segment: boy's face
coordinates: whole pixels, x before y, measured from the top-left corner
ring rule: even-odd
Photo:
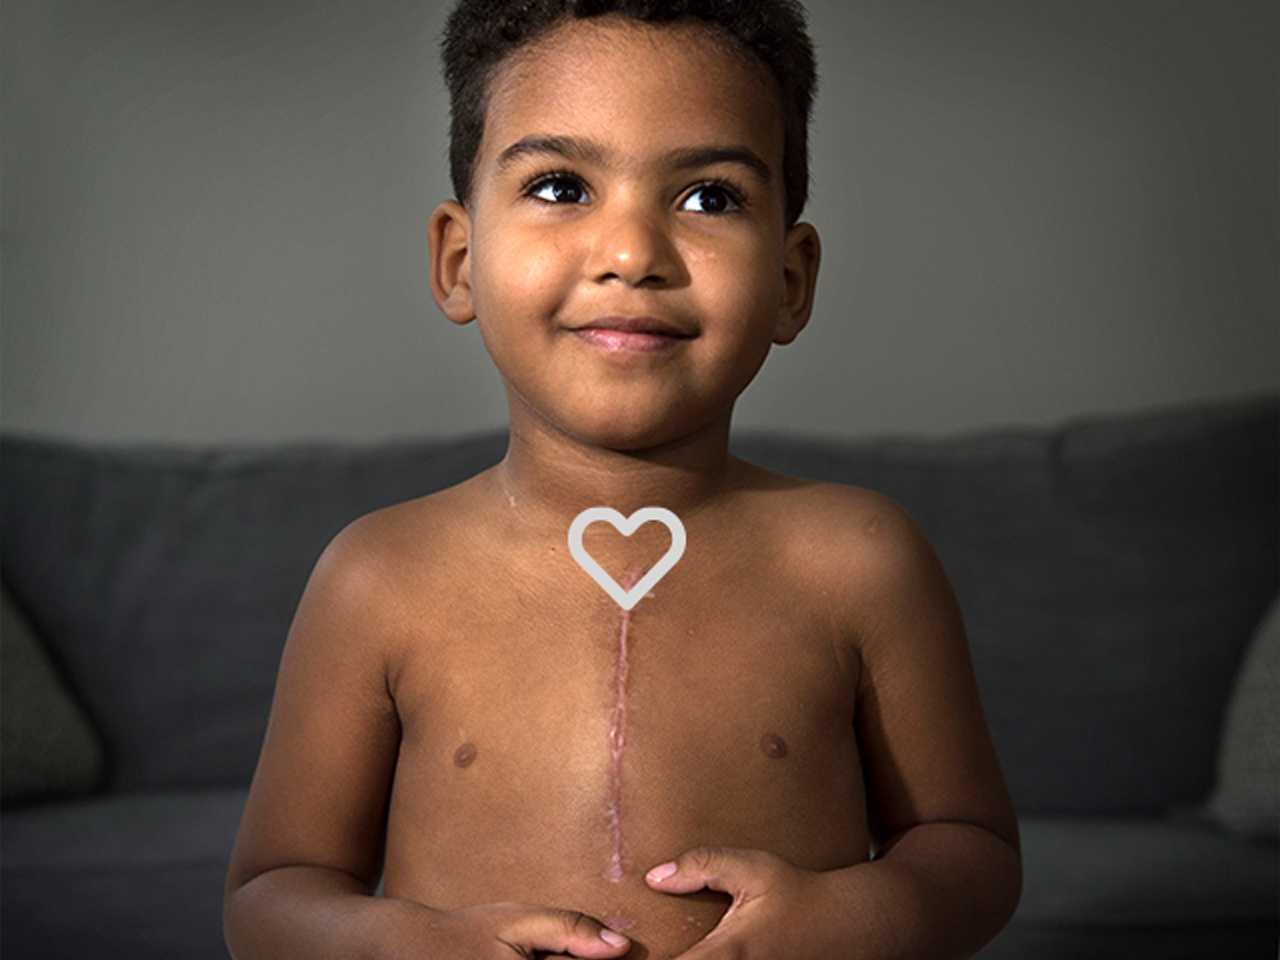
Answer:
[[[617,449],[641,449],[680,438],[724,416],[762,365],[772,342],[789,343],[808,321],[820,253],[816,233],[809,223],[784,231],[782,108],[766,69],[721,52],[697,26],[647,25],[612,17],[569,23],[516,54],[495,75],[469,212],[450,200],[436,208],[430,227],[433,296],[449,318],[461,324],[477,318],[484,343],[507,383],[513,419],[535,413],[589,443]],[[571,331],[605,315],[648,315],[670,320],[695,335],[659,352],[610,352]],[[504,165],[498,159],[512,144],[534,135],[580,138],[601,145],[605,160],[525,152]],[[673,150],[708,146],[745,147],[768,166],[767,183],[741,162],[721,161],[680,169],[664,156]],[[705,184],[712,177],[729,180],[733,188]]]

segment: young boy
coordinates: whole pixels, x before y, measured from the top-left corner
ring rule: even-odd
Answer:
[[[361,517],[338,534],[316,563],[287,638],[264,742],[228,871],[223,927],[235,958],[500,958],[518,956],[789,960],[971,956],[1007,923],[1021,895],[1019,827],[980,705],[958,604],[939,561],[914,521],[891,499],[866,489],[781,476],[727,454],[732,407],[775,344],[791,343],[810,316],[821,250],[815,228],[797,220],[807,191],[806,131],[816,77],[802,10],[793,0],[681,4],[678,20],[651,13],[664,4],[461,1],[449,18],[444,51],[453,108],[451,159],[456,196],[435,209],[429,224],[431,292],[451,322],[476,325],[507,387],[511,438],[503,461],[459,485]],[[576,515],[591,507],[670,509],[687,532],[680,561],[627,611],[571,557],[566,535]],[[583,548],[627,589],[668,550],[671,532],[650,522],[628,537],[599,522],[587,528]],[[668,860],[678,868],[667,880],[645,875]]]

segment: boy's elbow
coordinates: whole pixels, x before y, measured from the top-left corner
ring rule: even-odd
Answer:
[[[1012,917],[1020,903],[1023,889],[1023,878],[1021,840],[1020,832],[1016,818],[1011,817],[1010,822],[1000,824],[998,828],[989,824],[984,828],[994,841],[992,845],[997,852],[993,854],[991,870],[993,874],[991,888],[1000,894],[999,903],[1005,922]]]
[[[989,845],[990,849],[981,862],[981,869],[972,877],[977,883],[973,888],[983,899],[981,910],[992,937],[1006,926],[1015,914],[1020,903],[1023,889],[1022,857],[1020,848],[988,830],[991,841]]]
[[[992,845],[993,852],[985,860],[977,883],[970,888],[970,896],[978,896],[977,902],[969,900],[969,906],[960,913],[973,925],[970,948],[974,950],[991,942],[1007,927],[1016,913],[1021,900],[1023,885],[1022,859],[1020,851],[1001,839]],[[969,958],[976,955],[970,951],[959,955]]]
[[[1001,850],[1000,863],[1000,882],[994,885],[1002,894],[1000,904],[1001,928],[1011,920],[1020,904],[1023,888],[1023,879],[1022,858],[1020,849],[1005,842],[998,844]]]

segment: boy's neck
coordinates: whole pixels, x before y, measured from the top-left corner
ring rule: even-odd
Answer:
[[[660,506],[672,511],[686,524],[694,515],[718,502],[722,494],[732,489],[742,463],[728,454],[729,415],[669,444],[640,451],[619,451],[581,441],[535,419],[512,421],[506,455],[491,471],[499,497],[518,515],[518,526],[538,536],[554,531],[562,535],[580,512],[590,507],[609,506],[625,517],[646,506]]]

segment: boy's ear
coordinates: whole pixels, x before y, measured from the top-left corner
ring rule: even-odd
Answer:
[[[438,204],[428,222],[429,270],[432,295],[442,312],[452,321],[460,325],[470,322],[476,316],[471,294],[469,249],[471,228],[469,215],[464,207],[453,199]]]
[[[789,344],[807,324],[812,311],[816,281],[821,259],[821,245],[816,227],[806,222],[799,222],[789,230],[785,241],[784,258],[784,275],[785,289],[783,301],[775,328],[773,342],[779,344]]]

